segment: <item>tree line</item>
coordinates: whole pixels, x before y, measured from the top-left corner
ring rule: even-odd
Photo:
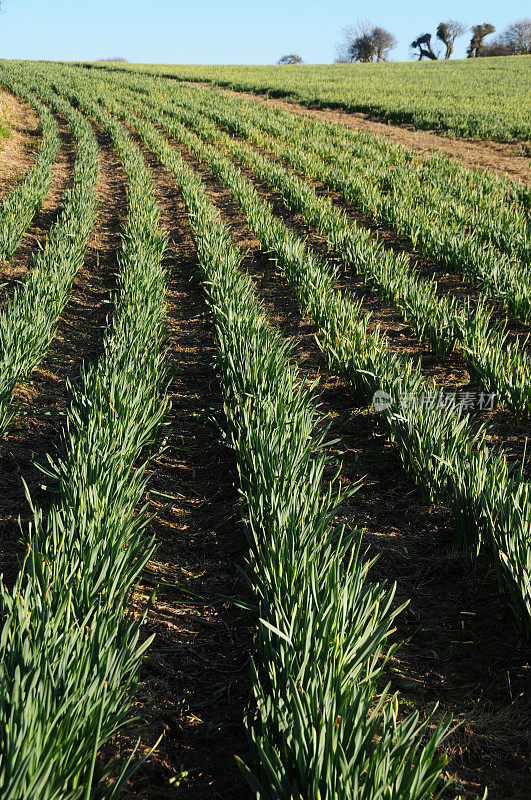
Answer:
[[[494,56],[531,54],[531,18],[526,18],[510,24],[496,37],[485,44],[486,38],[495,32],[495,26],[489,23],[474,25],[470,29],[462,22],[452,19],[439,23],[436,31],[436,39],[432,41],[432,35],[429,31],[421,34],[410,44],[411,54],[419,60],[451,59],[456,39],[469,32],[471,36],[467,51],[467,58]],[[391,32],[366,20],[359,20],[353,25],[343,28],[340,41],[337,46],[336,63],[367,62],[387,61],[391,52],[397,45],[397,40]],[[291,53],[280,58],[278,64],[300,64],[304,61],[299,54]]]

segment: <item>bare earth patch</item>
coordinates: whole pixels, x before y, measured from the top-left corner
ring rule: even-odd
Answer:
[[[0,90],[0,113],[7,118],[11,128],[11,136],[0,139],[0,200],[9,192],[13,184],[28,172],[34,164],[40,143],[39,128],[39,119],[35,111],[28,105],[5,90]]]

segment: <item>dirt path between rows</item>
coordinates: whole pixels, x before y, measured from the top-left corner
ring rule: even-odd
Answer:
[[[155,517],[148,531],[157,537],[157,550],[142,576],[134,596],[134,608],[140,611],[156,586],[158,593],[149,611],[142,636],[156,635],[144,658],[132,713],[139,720],[110,743],[105,751],[123,764],[140,738],[139,756],[145,755],[157,744],[155,751],[131,777],[123,791],[124,800],[168,800],[178,795],[183,800],[246,800],[251,794],[235,762],[235,754],[247,761],[248,747],[243,721],[250,698],[250,662],[256,618],[225,601],[228,596],[251,600],[237,567],[243,567],[249,550],[240,520],[240,500],[234,483],[238,475],[233,451],[222,440],[216,422],[223,424],[221,389],[215,367],[216,342],[200,282],[199,268],[186,212],[175,179],[160,166],[156,158],[131,134],[151,169],[164,228],[170,239],[164,262],[168,270],[167,311],[167,364],[171,381],[167,392],[171,405],[164,433],[167,449],[150,467],[151,475],[145,500]]]
[[[10,136],[0,139],[0,201],[4,198],[13,187],[14,183],[24,176],[31,168],[35,162],[41,141],[39,118],[33,109],[6,90],[0,88],[0,114],[5,114],[11,130]]]
[[[478,397],[483,388],[474,377],[458,349],[441,358],[431,350],[426,340],[420,340],[412,327],[397,308],[382,299],[377,291],[365,282],[363,275],[346,266],[329,250],[325,239],[308,226],[302,216],[288,209],[279,193],[245,167],[229,158],[258,193],[263,201],[271,204],[271,209],[284,225],[306,243],[310,251],[325,261],[334,262],[338,270],[336,285],[337,290],[350,294],[355,302],[360,302],[362,312],[370,316],[369,331],[373,332],[377,326],[385,338],[389,350],[398,356],[421,361],[422,373],[427,382],[435,381],[437,386],[456,393],[472,393]],[[510,408],[500,405],[494,409],[473,414],[473,420],[478,424],[486,421],[489,427],[488,440],[494,446],[503,447],[511,463],[516,462],[520,464],[526,451],[526,444],[530,430],[529,421],[517,426]],[[217,185],[225,199],[231,195],[213,176],[208,168],[193,159],[191,165],[205,178]],[[175,138],[169,137],[173,145],[183,150]],[[246,238],[249,234],[248,226],[245,222]],[[242,212],[238,209],[237,214],[243,219]],[[531,464],[527,458],[527,469],[531,468]],[[159,125],[158,130],[164,134],[163,128]],[[231,206],[235,211],[236,207],[231,200]],[[247,239],[242,246],[247,247]]]
[[[498,174],[531,186],[531,158],[525,154],[523,142],[506,143],[489,140],[454,139],[429,132],[419,131],[408,125],[388,124],[374,120],[362,113],[350,113],[327,109],[313,109],[294,102],[277,99],[242,91],[215,88],[228,94],[302,115],[317,118],[327,122],[341,124],[354,130],[359,130],[395,141],[407,148],[416,150],[422,153],[442,152],[460,161],[469,167],[491,170]],[[201,83],[195,83],[191,85],[211,88],[211,84]]]

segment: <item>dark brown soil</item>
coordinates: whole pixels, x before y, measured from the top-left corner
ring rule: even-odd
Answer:
[[[460,300],[471,299],[473,308],[480,298],[481,292],[476,286],[454,274],[433,258],[428,257],[414,247],[407,237],[401,235],[366,214],[355,204],[345,199],[341,193],[329,189],[319,180],[311,178],[276,155],[267,151],[242,137],[234,134],[223,126],[219,126],[235,140],[242,142],[273,162],[281,164],[285,170],[312,186],[318,196],[329,199],[334,206],[344,211],[350,223],[354,226],[370,231],[386,250],[406,255],[423,278],[436,281],[437,295],[441,297],[450,295]],[[225,153],[256,187],[274,204],[275,212],[282,217],[287,224],[296,228],[298,233],[305,238],[312,235],[301,215],[295,214],[286,208],[280,193],[270,188],[266,182],[258,179],[254,173],[240,164],[235,158]],[[531,334],[531,325],[511,316],[511,312],[500,303],[490,299],[490,305],[493,311],[492,320],[504,324],[508,342],[513,342],[518,337],[524,338]],[[313,235],[313,247],[325,258],[330,256],[323,238]]]
[[[447,741],[445,749],[450,758],[449,771],[458,781],[445,796],[474,798],[488,784],[491,799],[525,798],[528,776],[524,759],[530,743],[525,721],[529,706],[523,695],[529,676],[529,651],[513,628],[506,598],[500,593],[489,565],[453,552],[454,530],[450,513],[425,501],[416,485],[403,472],[374,415],[358,405],[339,380],[329,375],[315,340],[316,329],[310,319],[301,317],[287,284],[265,257],[238,208],[208,170],[181,151],[188,164],[201,174],[211,198],[233,230],[235,241],[248,252],[243,261],[272,320],[292,342],[297,362],[310,379],[318,378],[322,409],[331,416],[331,437],[340,439],[330,450],[333,466],[342,463],[342,483],[346,486],[362,481],[360,490],[342,507],[342,515],[366,530],[365,541],[380,558],[373,570],[373,578],[397,581],[397,603],[410,598],[409,608],[400,616],[396,636],[408,641],[393,660],[390,673],[394,686],[402,691],[403,709],[418,708],[424,716],[430,712],[437,700],[440,704],[436,716],[449,712],[464,723]]]
[[[147,498],[150,511],[158,514],[151,527],[159,543],[154,560],[149,564],[134,598],[139,607],[157,586],[157,596],[149,613],[144,635],[155,634],[155,641],[145,657],[133,712],[141,721],[110,745],[110,753],[123,761],[140,737],[139,754],[145,754],[158,742],[155,751],[130,780],[122,796],[154,800],[179,796],[188,800],[240,800],[251,795],[236,765],[234,754],[246,759],[247,746],[242,717],[250,698],[250,661],[255,620],[223,598],[234,597],[250,601],[237,567],[243,567],[248,549],[241,524],[239,498],[233,483],[237,475],[234,454],[221,440],[216,421],[222,421],[220,385],[215,370],[215,340],[199,281],[195,249],[175,180],[161,169],[146,148],[142,149],[152,170],[165,227],[171,241],[165,259],[171,277],[167,294],[168,366],[172,379],[168,393],[172,405],[166,428],[167,450],[153,465]]]
[[[17,521],[20,515],[25,543],[30,513],[22,481],[26,482],[33,498],[45,511],[53,499],[52,492],[41,489],[48,481],[34,464],[46,465],[48,455],[55,456],[69,401],[65,380],[77,380],[82,362],[95,362],[100,354],[105,324],[111,308],[108,304],[109,292],[114,288],[117,269],[116,252],[120,244],[119,225],[126,211],[125,178],[118,159],[107,138],[98,131],[100,170],[97,193],[100,205],[95,229],[90,241],[84,264],[75,280],[71,297],[64,310],[54,339],[44,360],[33,372],[27,382],[16,387],[12,406],[18,410],[0,446],[0,555],[5,580],[10,583],[14,580],[18,567],[18,558],[25,545],[18,541],[21,537]]]
[[[35,111],[28,105],[5,89],[0,89],[0,114],[5,116],[10,126],[10,136],[0,139],[0,201],[9,193],[17,182],[23,179],[35,162],[41,142],[39,127],[39,119]]]
[[[385,338],[389,349],[395,354],[421,360],[421,372],[427,380],[458,394],[472,392],[477,396],[482,390],[481,385],[474,380],[458,349],[443,359],[432,352],[426,342],[421,342],[412,328],[397,309],[381,299],[376,291],[366,284],[361,274],[354,274],[343,265],[341,261],[328,251],[326,241],[307,225],[302,216],[291,212],[283,202],[281,195],[255,176],[250,170],[238,165],[239,169],[253,184],[263,199],[271,203],[274,213],[281,218],[285,225],[306,241],[310,249],[322,258],[335,264],[338,269],[337,288],[352,295],[355,300],[361,302],[361,311],[372,315],[368,330],[373,331],[379,327]],[[489,441],[496,446],[503,446],[512,461],[521,463],[531,431],[531,420],[526,420],[517,425],[509,408],[501,406],[476,415],[478,422],[487,422],[489,426]],[[451,282],[456,295],[466,297],[468,287],[452,276],[447,276],[446,293]],[[527,335],[528,326],[513,320],[509,330]],[[387,246],[395,249],[395,244],[388,237]],[[531,467],[527,458],[527,470]],[[499,309],[498,317],[503,313]]]
[[[330,437],[340,442],[329,450],[333,468],[342,465],[341,484],[346,488],[361,481],[360,489],[342,508],[342,517],[365,531],[365,543],[381,558],[373,570],[373,578],[397,583],[397,604],[410,600],[409,608],[398,619],[397,634],[398,640],[412,639],[393,659],[389,676],[403,697],[403,712],[419,709],[424,716],[439,702],[439,713],[451,713],[466,726],[450,738],[445,749],[451,757],[449,771],[458,781],[457,789],[469,798],[488,784],[490,797],[505,797],[525,797],[526,708],[521,697],[513,706],[505,684],[500,692],[502,678],[519,676],[518,690],[524,692],[529,653],[510,626],[507,606],[486,563],[472,564],[468,558],[452,551],[455,533],[451,516],[444,508],[427,504],[420,491],[405,474],[373,416],[357,404],[339,380],[327,376],[327,369],[314,340],[316,330],[309,319],[302,319],[282,277],[262,261],[249,255],[245,263],[273,320],[293,342],[298,362],[312,380],[319,379],[319,399],[331,422]],[[507,636],[510,643],[501,658],[499,645]],[[491,614],[496,614],[496,631],[492,630]]]

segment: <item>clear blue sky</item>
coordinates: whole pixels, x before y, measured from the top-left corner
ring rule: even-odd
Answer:
[[[440,4],[416,0],[374,0],[364,3],[339,0],[248,0],[244,2],[225,1],[135,0],[3,0],[0,18],[0,57],[12,59],[85,60],[120,56],[135,62],[225,64],[247,64],[273,63],[286,52],[298,52],[307,63],[328,63],[333,61],[340,28],[362,17],[393,32],[400,43],[392,55],[393,60],[408,60],[408,43],[419,34],[428,31],[434,36],[438,21],[454,17],[469,25],[490,21],[499,31],[510,22],[529,15],[529,4],[520,0],[485,0],[481,2],[444,0]],[[457,41],[455,57],[465,57],[466,36]]]

